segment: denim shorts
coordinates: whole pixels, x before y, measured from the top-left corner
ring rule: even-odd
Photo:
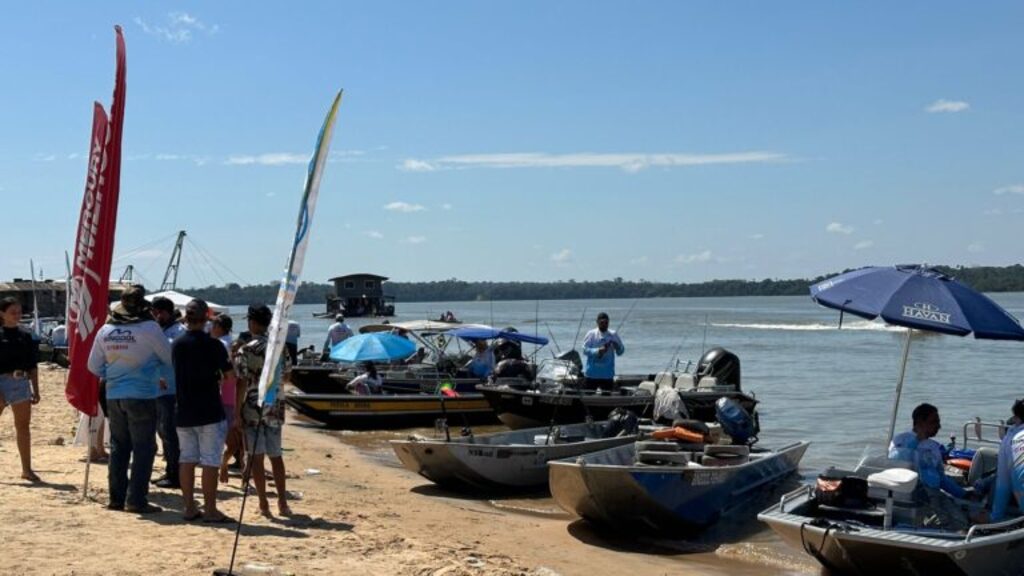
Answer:
[[[198,464],[204,467],[219,467],[224,449],[227,426],[225,419],[215,423],[206,425],[190,427],[177,427],[177,432],[180,448],[179,464]]]
[[[280,457],[282,454],[282,427],[264,426],[259,427],[259,442],[255,444],[257,427],[245,427],[246,439],[246,449],[249,453],[254,455],[265,454],[271,457]]]
[[[7,405],[12,405],[32,400],[31,382],[26,378],[17,379],[9,375],[0,375],[0,396]]]

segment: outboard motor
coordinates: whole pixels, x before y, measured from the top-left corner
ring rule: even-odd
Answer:
[[[716,347],[709,350],[703,355],[698,363],[696,373],[697,381],[705,377],[714,377],[719,384],[726,384],[735,385],[737,391],[740,391],[741,378],[740,361],[737,355],[721,347]]]
[[[522,360],[523,357],[521,344],[513,340],[501,338],[496,340],[492,347],[496,362],[500,362],[504,360],[513,359]]]
[[[716,420],[722,425],[722,431],[732,438],[734,444],[751,444],[756,441],[757,427],[756,419],[749,414],[739,403],[732,399],[723,396],[716,401]]]

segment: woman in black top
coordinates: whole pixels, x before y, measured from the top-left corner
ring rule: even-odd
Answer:
[[[31,406],[40,401],[37,371],[38,353],[38,346],[30,333],[20,327],[21,305],[15,298],[8,297],[0,300],[0,316],[2,320],[0,331],[0,415],[9,404],[14,416],[17,446],[21,460],[22,470],[21,478],[38,483],[40,479],[33,471],[31,465],[31,438],[30,434]]]

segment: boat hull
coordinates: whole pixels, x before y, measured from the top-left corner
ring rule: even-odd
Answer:
[[[298,364],[291,369],[290,381],[293,386],[304,393],[311,394],[346,394],[346,384],[360,372],[342,369],[337,363],[319,363],[317,364]],[[433,392],[442,382],[450,382],[458,392],[474,392],[477,384],[482,381],[477,378],[460,378],[436,376],[427,377],[417,376],[414,371],[393,372],[381,367],[385,390],[398,394],[416,394],[426,391]]]
[[[379,395],[321,394],[309,394],[293,393],[286,397],[287,404],[306,416],[333,428],[356,429],[374,429],[397,428],[431,425],[438,419],[446,417],[452,427],[468,424],[496,423],[495,414],[481,394],[472,393],[443,399],[440,395],[414,394]]]
[[[713,467],[653,466],[631,464],[634,446],[623,446],[578,459],[557,461],[549,463],[549,483],[552,495],[562,508],[598,525],[623,531],[692,534],[700,531],[717,521],[719,517],[741,506],[759,494],[761,490],[781,480],[795,471],[809,444],[803,442],[793,444],[763,457],[740,465]],[[602,462],[631,462],[625,465],[603,464]]]
[[[414,439],[390,442],[399,459],[406,468],[445,488],[462,491],[471,490],[536,490],[546,488],[548,481],[547,463],[551,460],[567,458],[636,441],[637,435],[600,437],[605,423],[573,425],[554,429],[543,427],[483,436],[471,440],[459,438],[448,442],[430,439]],[[556,437],[566,433],[588,439],[574,442],[560,443]],[[542,436],[542,444],[536,444]]]
[[[807,488],[804,487],[784,497],[786,507],[776,504],[759,514],[758,519],[764,522],[789,545],[805,551],[832,572],[856,576],[941,574],[946,575],[987,576],[1018,576],[1024,572],[1024,528],[1005,533],[981,536],[968,541],[961,535],[940,538],[924,533],[886,531],[862,525],[853,525],[840,522],[823,522],[804,512],[808,505]]]

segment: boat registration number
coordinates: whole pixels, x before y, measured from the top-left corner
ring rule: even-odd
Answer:
[[[698,471],[693,474],[691,482],[691,486],[706,486],[718,484],[724,480],[725,476],[724,472],[720,471]]]

